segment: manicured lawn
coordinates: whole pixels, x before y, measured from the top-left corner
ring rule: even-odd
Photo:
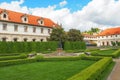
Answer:
[[[0,69],[0,80],[65,80],[70,77],[84,69],[94,63],[95,63],[95,61],[83,60],[79,60],[77,61],[61,61],[45,62],[38,62],[29,64],[15,65],[16,66],[2,67]]]
[[[109,50],[102,50],[96,51],[100,54],[109,55],[116,51],[116,49],[111,49]]]

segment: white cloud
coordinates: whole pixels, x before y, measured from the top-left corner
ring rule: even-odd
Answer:
[[[62,7],[66,5],[68,3],[66,2],[68,1],[64,0],[63,1],[59,3],[60,7]]]
[[[11,3],[5,3],[7,2],[0,3],[0,8],[11,10],[19,12],[28,13],[29,13],[29,11],[27,7],[26,6],[22,6],[20,5],[24,3],[24,0],[19,0],[21,1],[11,1]]]
[[[34,15],[40,16],[47,17],[51,19],[55,22],[62,23],[62,24],[66,31],[67,30],[71,28],[74,28],[82,30],[82,31],[90,29],[92,27],[97,27],[102,29],[105,28],[119,26],[120,24],[120,0],[116,1],[114,0],[93,0],[86,5],[86,6],[81,9],[83,10],[79,10],[72,13],[71,14],[70,9],[66,8],[57,9],[57,7],[58,5],[49,6],[45,8],[45,7],[42,8],[38,7],[34,8],[30,8],[25,6],[22,6],[20,5],[24,3],[24,0],[19,0],[21,1],[12,1],[11,3],[7,3],[5,2],[0,4],[0,7],[3,8],[12,10],[25,13],[29,13],[29,12],[33,14]],[[62,6],[66,5],[67,4],[66,0],[62,1],[64,2],[60,2],[59,6],[61,4]],[[63,3],[64,5],[62,5]]]

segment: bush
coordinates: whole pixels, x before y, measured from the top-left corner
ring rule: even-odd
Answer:
[[[38,61],[42,61],[44,57],[43,55],[38,55],[34,58]]]
[[[13,65],[23,64],[28,63],[36,62],[36,59],[20,59],[16,60],[12,60],[4,61],[0,61],[0,67]]]
[[[1,54],[6,53],[26,53],[27,52],[28,53],[33,51],[38,52],[47,51],[48,50],[55,51],[58,46],[58,42],[0,42],[0,52]]]
[[[65,42],[64,45],[64,50],[85,50],[86,48],[85,42],[75,41],[77,42]]]
[[[105,69],[107,66],[108,68],[108,65],[112,62],[112,58],[108,57],[104,58],[100,60],[94,64],[89,67],[85,69],[79,73],[75,75],[68,79],[66,80],[98,80],[99,78],[99,77]]]
[[[19,59],[23,59],[28,57],[27,56],[26,54],[22,54],[18,56],[8,56],[0,57],[0,61],[7,60]]]
[[[111,57],[116,58],[120,56],[120,49],[119,49],[113,53],[112,54],[113,56]]]

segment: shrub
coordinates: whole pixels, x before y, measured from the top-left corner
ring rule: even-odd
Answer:
[[[0,61],[7,60],[19,59],[23,59],[27,57],[27,55],[26,54],[22,54],[18,56],[8,56],[0,57]]]
[[[100,60],[94,64],[89,67],[85,69],[79,73],[75,75],[68,79],[66,80],[98,80],[99,78],[99,77],[108,65],[112,62],[112,58],[108,57],[107,57],[105,58],[104,58]]]
[[[29,63],[36,62],[36,59],[20,59],[16,60],[12,60],[4,61],[0,61],[0,67],[13,65],[22,64]]]
[[[112,54],[113,56],[111,57],[116,58],[120,56],[120,49],[119,49],[113,53]]]
[[[44,57],[43,55],[38,55],[34,58],[38,61],[42,61]]]
[[[77,42],[65,42],[64,45],[64,50],[85,50],[86,48],[85,42],[75,41]]]

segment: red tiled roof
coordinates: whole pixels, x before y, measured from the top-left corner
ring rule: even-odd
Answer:
[[[56,24],[51,20],[47,18],[40,17],[27,14],[26,14],[28,18],[28,23],[25,24],[28,24],[33,25],[40,26],[38,22],[38,20],[42,18],[44,21],[44,25],[43,26],[51,28],[54,26],[58,25]],[[19,23],[23,23],[21,17],[22,19],[22,16],[26,15],[23,13],[16,12],[8,10],[5,11],[8,13],[9,20],[7,21],[12,22]],[[0,15],[4,10],[5,9],[0,9]],[[2,20],[1,18],[0,20]],[[42,26],[42,25],[41,24],[41,26]]]
[[[110,28],[103,31],[99,34],[100,36],[111,35],[120,34],[120,27],[116,27],[118,28]]]

